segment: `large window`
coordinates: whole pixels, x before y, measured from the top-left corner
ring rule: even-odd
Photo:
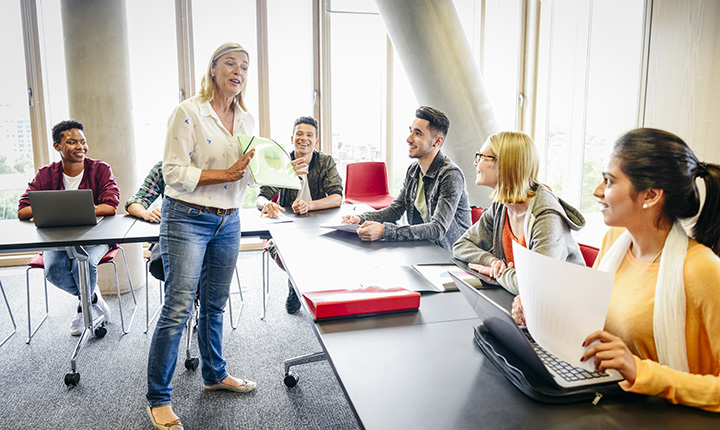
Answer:
[[[22,23],[20,8],[20,2],[1,2],[0,7],[0,51],[4,65],[0,70],[0,107],[0,219],[16,218],[19,197],[27,186],[28,180],[34,176],[33,147],[28,106],[28,98],[24,63]]]
[[[491,102],[498,127],[502,130],[513,130],[518,128],[517,120],[519,69],[519,61],[521,54],[521,0],[453,0],[456,10],[470,47],[473,51],[476,62],[483,77],[484,87]]]
[[[50,130],[54,124],[64,120],[70,119],[65,60],[65,49],[63,41],[63,33],[61,11],[61,3],[57,1],[43,1],[38,9],[38,13],[43,71],[43,81],[46,86],[46,109],[48,133],[49,161],[53,162],[60,161],[60,155],[52,146]],[[92,157],[92,147],[90,147],[88,156]]]
[[[314,116],[313,109],[313,51],[312,47],[313,35],[312,5],[311,0],[295,0],[291,2],[280,0],[267,0],[268,18],[268,49],[270,124],[271,130],[270,137],[291,150],[290,139],[292,135],[294,120],[301,116]]]
[[[383,89],[385,84],[387,38],[383,21],[376,9],[374,1],[366,0],[355,2],[330,2],[330,61],[332,133],[332,153],[338,163],[338,168],[344,177],[347,163],[363,161],[385,161],[383,116],[385,101]]]
[[[175,21],[175,0],[157,0],[150,2],[142,0],[129,0],[127,4],[128,37],[135,140],[136,174],[135,183],[139,186],[153,165],[162,159],[167,129],[167,121],[172,111],[179,102],[178,73]]]
[[[599,217],[591,213],[598,213],[598,205],[592,194],[601,179],[601,173],[615,139],[625,131],[636,126],[642,49],[643,0],[611,0],[600,1],[584,0],[554,0],[542,2],[539,46],[538,93],[535,141],[541,149],[541,177],[556,193],[588,215],[589,228],[587,233],[597,237],[604,229]]]

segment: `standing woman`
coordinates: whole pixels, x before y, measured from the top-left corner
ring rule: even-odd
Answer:
[[[160,229],[160,245],[166,280],[165,302],[154,333],[149,353],[148,370],[148,412],[156,429],[182,430],[182,425],[171,407],[172,379],[176,366],[179,344],[194,298],[198,293],[200,304],[198,330],[198,344],[205,390],[252,391],[257,384],[248,380],[236,378],[228,374],[222,352],[223,313],[229,294],[229,287],[239,251],[240,225],[238,210],[250,177],[245,170],[255,151],[243,155],[236,134],[253,134],[254,120],[245,107],[244,98],[249,62],[248,52],[237,43],[225,43],[213,53],[197,95],[181,103],[170,116],[162,167],[166,184]]]
[[[586,350],[582,360],[593,360],[597,369],[617,369],[625,379],[619,385],[626,391],[664,397],[672,402],[720,412],[720,260],[717,255],[720,251],[720,166],[699,161],[685,142],[673,134],[658,129],[637,129],[627,133],[616,142],[601,183],[593,194],[599,199],[605,224],[612,227],[605,236],[597,265],[600,270],[616,273],[604,330],[590,334],[584,344],[600,341]],[[690,239],[678,222],[699,214]],[[696,178],[704,179],[706,197],[702,211]]]
[[[512,241],[546,256],[583,265],[584,261],[578,246],[571,234],[571,230],[578,230],[584,226],[585,220],[577,210],[554,195],[550,189],[538,182],[539,160],[534,142],[526,133],[506,131],[491,135],[475,155],[475,164],[477,172],[476,184],[493,188],[493,203],[483,214],[479,221],[470,227],[466,233],[457,240],[453,246],[454,257],[469,262],[470,267],[495,278],[502,287],[514,294],[518,294],[512,247]]]

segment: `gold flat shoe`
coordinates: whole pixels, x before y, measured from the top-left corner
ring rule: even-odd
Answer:
[[[207,391],[212,391],[223,390],[242,393],[247,393],[253,391],[257,386],[256,382],[251,381],[244,379],[238,379],[241,381],[241,385],[237,386],[232,386],[225,384],[221,383],[212,385],[204,385],[204,389]]]
[[[153,423],[155,429],[160,430],[185,430],[179,418],[169,423],[161,424],[155,421],[155,419],[153,415],[150,407],[148,405],[147,411]]]

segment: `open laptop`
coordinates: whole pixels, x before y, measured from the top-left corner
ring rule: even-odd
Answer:
[[[29,191],[28,194],[36,227],[51,227],[95,225],[101,217],[96,217],[92,190],[87,189],[79,190],[61,190]]]
[[[618,381],[623,379],[617,371],[601,372],[589,372],[584,369],[573,366],[553,356],[536,344],[526,329],[518,326],[507,311],[493,301],[481,291],[476,289],[451,273],[450,275],[458,288],[473,308],[487,330],[499,341],[540,376],[549,382],[563,388],[572,388]]]

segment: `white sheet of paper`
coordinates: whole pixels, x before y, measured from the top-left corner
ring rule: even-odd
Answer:
[[[293,222],[293,219],[281,212],[278,212],[278,214],[276,217],[272,218],[266,216],[262,216],[261,218],[264,222],[272,224],[279,223],[289,222]]]
[[[615,275],[609,273],[551,258],[531,251],[513,242],[513,250],[518,286],[528,330],[537,343],[553,355],[575,366],[594,371],[592,360],[582,363],[580,359],[585,351],[582,344],[586,337],[594,331],[603,329]]]
[[[343,224],[339,221],[337,222],[329,222],[318,224],[321,227],[334,229],[342,231],[357,233],[358,224]]]

